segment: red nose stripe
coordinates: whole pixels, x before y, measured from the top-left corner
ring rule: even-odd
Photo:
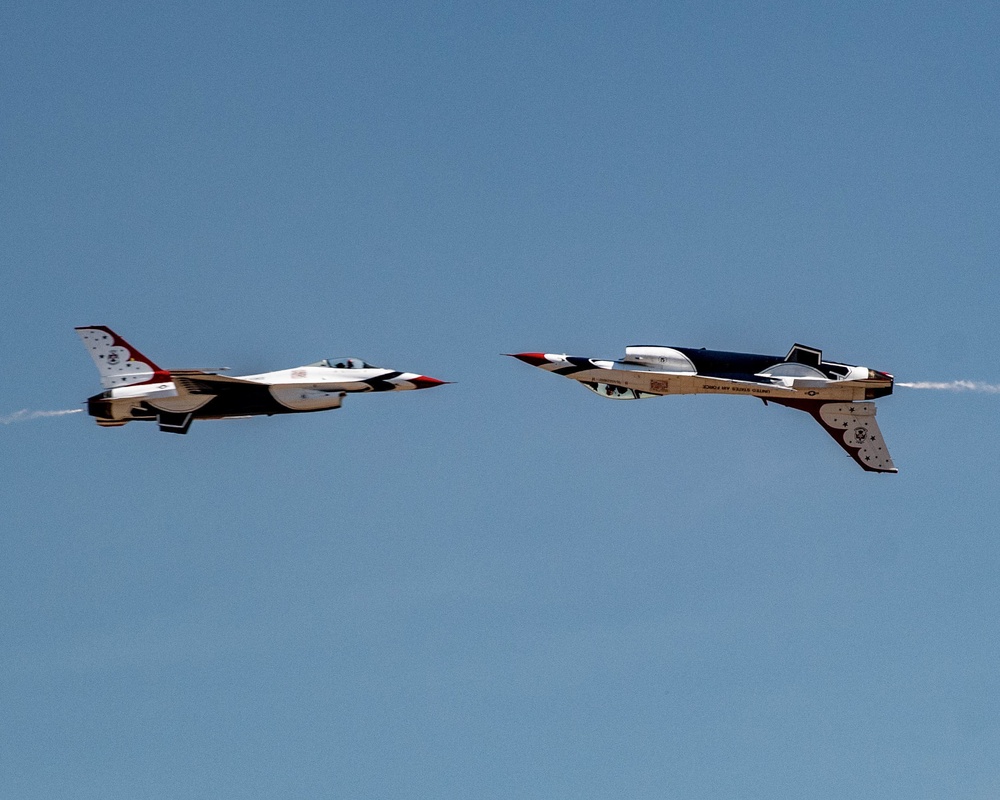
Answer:
[[[415,385],[419,389],[423,389],[446,384],[448,382],[425,376],[417,376],[417,377],[409,379],[409,382]]]

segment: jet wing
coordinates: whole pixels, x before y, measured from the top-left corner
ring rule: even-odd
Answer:
[[[254,382],[232,377],[196,371],[172,371],[171,376],[178,388],[183,391],[190,394],[218,394],[242,387],[259,385]]]
[[[402,373],[391,373],[373,378],[319,383],[284,383],[271,385],[244,379],[209,373],[197,373],[193,372],[183,373],[171,373],[179,389],[189,394],[221,394],[245,389],[249,387],[257,387],[302,390],[327,394],[335,394],[347,392],[368,392],[383,388],[392,388],[385,380],[396,376]]]
[[[809,412],[844,450],[866,471],[893,473],[897,472],[875,418],[876,406],[871,402],[857,402],[851,403],[774,399],[769,397],[768,401]]]

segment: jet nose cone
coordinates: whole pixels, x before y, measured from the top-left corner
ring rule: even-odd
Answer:
[[[409,379],[409,382],[415,385],[417,389],[424,389],[447,384],[450,382],[437,379],[432,377],[420,375]]]
[[[540,366],[550,362],[543,353],[521,353],[517,354],[504,354],[522,361],[523,362],[533,366]]]

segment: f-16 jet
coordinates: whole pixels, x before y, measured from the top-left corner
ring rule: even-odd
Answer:
[[[629,346],[622,360],[605,360],[544,353],[509,354],[532,366],[573,379],[600,396],[615,399],[636,399],[675,394],[725,394],[746,396],[808,412],[863,469],[874,472],[897,473],[876,421],[875,399],[892,394],[894,378],[890,374],[864,367],[823,360],[823,351],[796,343],[785,357],[678,347],[648,346]]]
[[[378,368],[355,358],[326,359],[295,368],[239,377],[222,375],[215,371],[194,369],[164,370],[106,326],[89,326],[75,328],[97,367],[105,391],[87,399],[88,412],[101,427],[118,427],[132,421],[155,421],[163,432],[186,434],[194,419],[219,419],[318,411],[339,408],[346,394],[423,389],[441,385],[447,382],[419,374]]]

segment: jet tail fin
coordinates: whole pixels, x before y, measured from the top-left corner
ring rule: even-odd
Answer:
[[[86,347],[100,374],[102,386],[106,389],[124,386],[169,381],[170,374],[158,366],[108,327],[99,325],[79,327],[75,329]]]
[[[822,361],[822,351],[816,348],[811,347],[796,343],[790,349],[785,358],[786,362],[800,363],[818,368]]]
[[[897,472],[875,418],[876,406],[871,402],[859,402],[851,403],[777,399],[771,397],[771,402],[806,411],[812,415],[842,448],[866,471],[889,473]]]

